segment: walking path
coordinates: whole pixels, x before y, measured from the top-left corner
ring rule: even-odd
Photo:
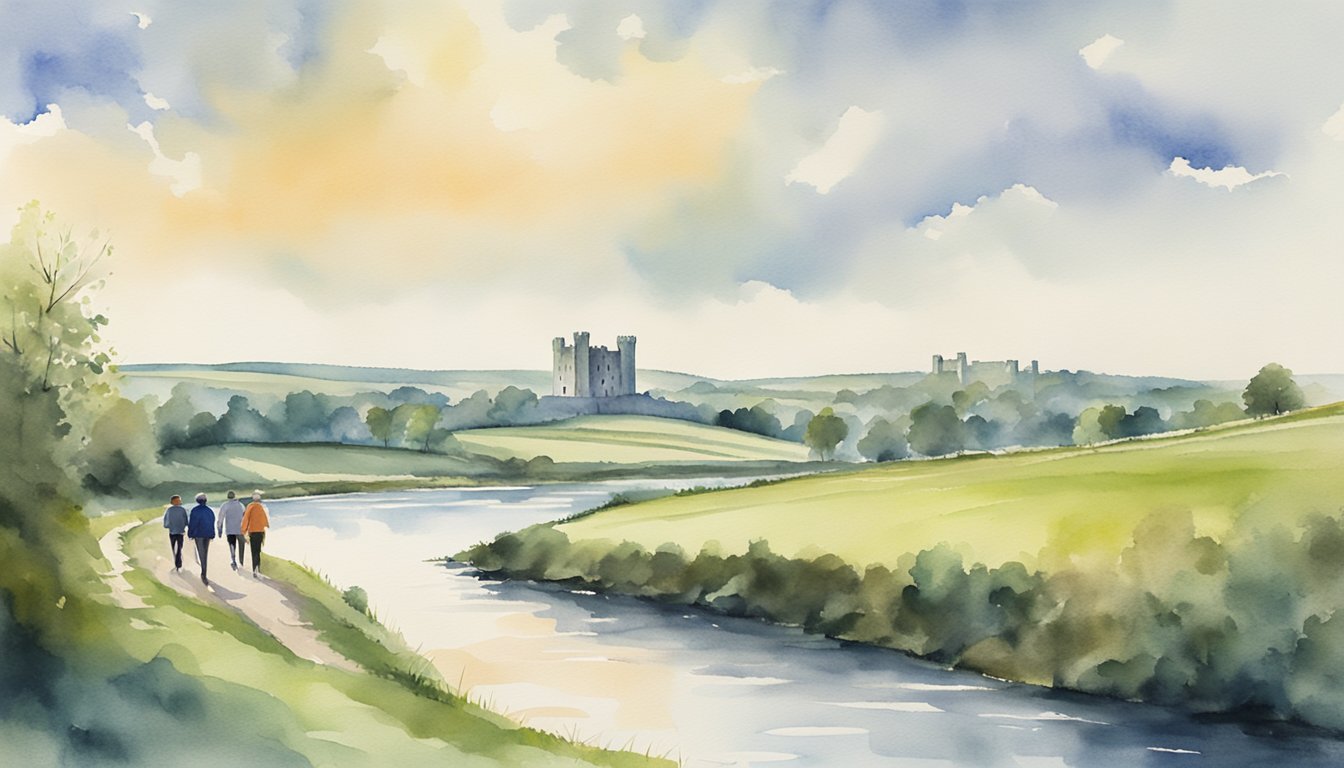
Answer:
[[[316,663],[353,671],[360,669],[357,665],[322,642],[311,625],[301,620],[297,610],[279,586],[265,578],[253,578],[249,568],[240,567],[235,573],[230,567],[227,545],[220,539],[212,541],[208,567],[209,586],[202,584],[194,547],[189,540],[183,548],[183,566],[180,571],[174,570],[165,535],[162,551],[155,556],[148,570],[163,583],[181,594],[205,602],[220,602],[237,611],[286,646],[296,655]],[[129,523],[107,533],[100,541],[100,548],[113,569],[105,575],[115,601],[121,607],[130,609],[147,607],[141,596],[135,593],[125,577],[126,571],[135,566],[125,551],[123,535],[140,523]],[[152,520],[146,525],[156,525],[158,521]]]

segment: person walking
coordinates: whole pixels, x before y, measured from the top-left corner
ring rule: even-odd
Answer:
[[[186,510],[181,504],[181,496],[173,495],[170,499],[170,505],[166,508],[163,520],[163,526],[168,530],[171,550],[174,557],[174,570],[180,570],[182,563],[182,549],[185,535],[188,525],[188,515]]]
[[[199,493],[196,497],[197,505],[191,510],[187,528],[187,536],[193,539],[201,568],[201,580],[204,585],[209,586],[207,575],[208,552],[210,542],[215,536],[216,524],[214,511],[206,504],[207,498],[205,493]]]
[[[231,568],[236,571],[239,565],[244,562],[245,539],[241,531],[241,524],[245,511],[244,505],[237,499],[234,491],[230,489],[227,493],[227,499],[220,507],[217,513],[218,517],[217,532],[221,537],[226,536],[231,560]]]
[[[254,577],[259,576],[259,572],[261,560],[261,552],[266,530],[270,527],[268,511],[261,501],[262,492],[258,490],[252,494],[251,503],[246,507],[241,525],[241,531],[248,539],[251,550],[251,560]]]

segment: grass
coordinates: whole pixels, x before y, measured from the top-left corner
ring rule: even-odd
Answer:
[[[465,457],[422,452],[406,449],[386,449],[378,447],[323,444],[233,444],[175,451],[171,456],[173,475],[183,482],[262,484],[402,481],[433,477],[460,476],[480,473],[487,468],[482,463]]]
[[[1296,519],[1313,512],[1332,512],[1344,506],[1344,403],[1281,417],[1173,437],[1123,442],[1094,448],[1071,448],[998,456],[970,456],[934,461],[903,462],[856,471],[806,477],[766,486],[663,499],[609,509],[559,526],[572,540],[597,539],[631,540],[651,549],[670,541],[693,553],[715,540],[725,553],[745,551],[750,540],[763,539],[783,555],[832,553],[859,567],[879,562],[894,567],[902,556],[946,541],[972,561],[994,566],[1010,560],[1036,564],[1043,547],[1060,557],[1116,554],[1129,543],[1136,524],[1153,512],[1189,510],[1200,534],[1219,538],[1234,526]]]
[[[674,420],[639,416],[586,416],[546,425],[481,429],[458,432],[455,436],[468,450],[501,459],[516,458],[529,459],[543,454],[558,462],[638,464],[647,462],[764,461],[807,461],[808,449],[802,445],[738,431]]]
[[[640,755],[610,752],[566,742],[559,737],[525,728],[450,693],[425,659],[409,650],[399,636],[344,603],[339,592],[315,573],[278,558],[269,559],[268,573],[324,641],[368,671],[350,672],[321,666],[297,657],[244,617],[223,605],[184,596],[158,582],[145,567],[163,546],[152,523],[123,535],[133,565],[125,577],[149,607],[120,611],[123,621],[110,628],[114,640],[140,661],[165,660],[204,685],[203,698],[233,729],[254,721],[252,735],[270,740],[287,754],[314,764],[371,765],[401,764],[544,765],[656,765]],[[123,523],[157,517],[157,508],[100,518],[94,523],[101,534]]]

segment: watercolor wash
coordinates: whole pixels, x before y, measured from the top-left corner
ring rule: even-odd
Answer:
[[[1338,344],[1344,109],[1344,50],[1319,34],[1344,23],[1344,10],[1104,3],[1063,10],[1025,3],[477,0],[97,4],[0,0],[0,261],[0,763],[7,765],[599,765],[1340,765],[1344,748],[1344,346]],[[168,499],[251,500],[255,488],[271,526],[238,566],[227,541],[170,552]]]

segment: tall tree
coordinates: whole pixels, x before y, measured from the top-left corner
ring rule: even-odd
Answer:
[[[885,419],[879,417],[872,421],[865,436],[858,441],[857,448],[861,456],[872,461],[883,462],[899,460],[907,457],[909,453],[909,446],[903,431],[900,427]]]
[[[1305,407],[1305,398],[1301,389],[1292,378],[1292,371],[1276,363],[1269,363],[1263,367],[1249,382],[1243,394],[1247,414],[1254,417],[1276,415]]]
[[[911,413],[911,424],[908,435],[910,447],[925,456],[939,456],[964,450],[966,445],[966,427],[957,415],[956,411],[951,405],[938,405],[931,402],[915,408]]]
[[[393,423],[392,412],[387,409],[375,406],[369,409],[365,417],[365,421],[374,440],[381,441],[384,447],[389,447],[393,434]]]
[[[422,452],[428,452],[430,439],[435,427],[441,417],[441,410],[438,406],[430,404],[408,406],[413,409],[407,421],[405,432],[405,441],[410,444],[419,444]]]
[[[823,409],[808,423],[804,438],[804,442],[824,460],[828,460],[833,457],[835,449],[848,435],[849,429],[847,424],[840,417],[835,415],[833,409],[828,407]]]

